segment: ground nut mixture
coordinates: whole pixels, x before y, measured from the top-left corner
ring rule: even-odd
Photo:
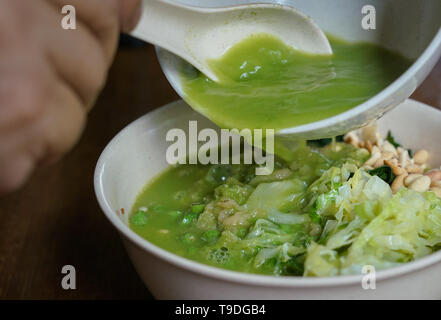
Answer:
[[[378,131],[375,124],[347,133],[344,137],[344,141],[358,147],[368,150],[370,154],[370,158],[366,161],[362,167],[367,170],[371,170],[386,165],[390,167],[396,178],[390,186],[394,194],[403,186],[413,190],[421,192],[431,191],[441,198],[441,168],[429,170],[427,162],[429,158],[429,152],[424,149],[418,150],[412,157],[408,150],[396,143],[389,132],[388,136],[385,140]]]

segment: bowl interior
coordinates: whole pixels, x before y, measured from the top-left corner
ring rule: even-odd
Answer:
[[[188,134],[188,121],[197,120],[198,130],[205,128],[218,128],[213,123],[194,111],[183,101],[179,100],[145,115],[122,130],[107,146],[100,157],[95,172],[95,191],[100,204],[107,216],[121,232],[134,234],[127,226],[129,213],[136,198],[147,182],[167,168],[166,153],[167,147],[173,142],[167,142],[166,137],[168,130],[174,128],[181,128]],[[433,167],[439,167],[441,163],[441,151],[438,140],[441,135],[441,112],[433,108],[412,100],[408,100],[389,113],[379,121],[379,129],[384,136],[389,129],[402,145],[415,151],[425,147],[431,154],[429,163]],[[125,214],[121,214],[121,208],[124,208]]]
[[[145,115],[132,123],[120,132],[108,145],[103,152],[98,162],[95,174],[95,187],[97,192],[98,200],[102,197],[107,207],[125,223],[127,223],[128,214],[121,214],[121,207],[127,213],[131,208],[137,196],[148,181],[166,169],[169,165],[166,160],[166,148],[173,142],[166,142],[166,136],[168,131],[173,128],[180,128],[188,135],[188,121],[197,120],[198,130],[206,128],[217,128],[213,123],[194,111],[180,99]]]

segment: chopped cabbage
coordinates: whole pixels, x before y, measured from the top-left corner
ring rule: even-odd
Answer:
[[[436,197],[431,192],[421,193],[404,188],[393,196],[388,184],[376,176],[369,177],[366,172],[358,170],[349,181],[317,197],[319,213],[332,217],[326,223],[319,244],[310,245],[307,252],[304,275],[311,276],[327,276],[360,273],[364,265],[371,265],[378,269],[383,269],[402,264],[427,255],[437,249],[441,244],[441,199]]]

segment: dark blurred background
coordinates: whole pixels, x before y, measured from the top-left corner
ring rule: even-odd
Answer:
[[[125,126],[145,113],[179,98],[167,81],[160,68],[153,47],[124,35],[120,41],[120,47],[109,75],[107,84],[90,114],[87,127],[78,145],[56,165],[39,169],[25,187],[16,193],[0,198],[0,299],[121,299],[152,298],[133,268],[116,231],[107,220],[97,204],[93,187],[93,174],[96,162],[101,152],[110,139]],[[441,109],[441,60],[421,87],[411,97]],[[63,290],[61,286],[61,267],[68,264],[76,266],[77,290]]]

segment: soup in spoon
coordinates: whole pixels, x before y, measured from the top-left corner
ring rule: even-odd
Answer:
[[[401,56],[371,43],[350,43],[328,36],[334,55],[312,55],[294,50],[273,36],[266,34],[258,34],[235,45],[218,60],[213,60],[208,63],[217,74],[221,81],[216,83],[190,66],[182,72],[182,84],[186,101],[195,109],[223,128],[253,129],[258,128],[280,130],[328,118],[348,110],[362,103],[378,93],[390,84],[409,67],[411,62]]]

